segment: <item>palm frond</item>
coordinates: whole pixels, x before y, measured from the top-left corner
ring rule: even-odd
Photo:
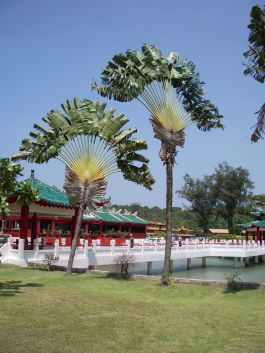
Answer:
[[[60,160],[66,165],[68,169],[75,173],[75,174],[83,183],[88,182],[93,182],[93,181],[105,178],[111,174],[118,171],[116,160],[116,155],[114,150],[110,148],[109,144],[107,142],[96,136],[79,135],[77,137],[65,144],[59,153],[58,158]]]
[[[251,137],[251,141],[253,142],[257,142],[259,139],[263,139],[264,138],[265,128],[265,102],[261,107],[259,111],[257,112],[258,116],[254,131]]]
[[[168,131],[174,134],[184,129],[188,125],[192,122],[192,118],[191,114],[187,113],[184,108],[179,98],[173,90],[172,84],[168,81],[163,82],[154,82],[146,87],[144,91],[138,99],[150,112],[152,117],[153,125],[159,125]]]
[[[42,119],[50,128],[34,125],[35,130],[30,133],[31,139],[24,139],[20,147],[20,152],[12,156],[14,160],[28,160],[29,162],[42,163],[49,161],[52,158],[58,158],[84,182],[90,182],[102,179],[115,172],[121,171],[125,178],[150,188],[154,182],[154,181],[146,164],[148,160],[142,157],[142,166],[145,170],[146,175],[149,173],[145,180],[142,176],[134,179],[135,174],[130,173],[126,175],[129,170],[125,168],[121,169],[118,166],[118,161],[122,160],[125,164],[127,156],[131,155],[127,163],[140,163],[140,158],[138,154],[134,161],[132,153],[148,148],[144,139],[132,139],[131,136],[138,130],[134,129],[126,129],[122,130],[123,126],[128,122],[128,118],[123,114],[115,115],[115,109],[105,111],[106,103],[93,102],[86,99],[81,101],[75,98],[73,102],[68,101],[62,106],[66,116],[55,110],[48,113],[46,117]],[[150,180],[152,183],[147,185]]]

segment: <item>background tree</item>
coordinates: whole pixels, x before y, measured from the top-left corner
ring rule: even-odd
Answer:
[[[255,80],[263,84],[265,80],[265,5],[262,9],[258,4],[252,7],[250,16],[251,18],[250,24],[247,26],[250,30],[249,37],[249,50],[243,54],[247,61],[245,64],[248,67],[244,70],[244,74],[252,76]],[[264,134],[265,128],[265,102],[261,107],[257,113],[258,114],[257,121],[256,125],[254,127],[254,131],[250,139],[255,142],[262,138]]]
[[[190,210],[196,213],[198,221],[198,225],[202,228],[204,233],[208,232],[210,220],[214,213],[214,209],[217,203],[216,190],[213,185],[214,180],[213,176],[205,176],[201,179],[194,179],[190,177],[187,173],[184,177],[185,184],[181,189],[177,191],[178,195],[184,198],[190,202]]]
[[[173,170],[177,149],[184,146],[185,140],[185,128],[190,122],[195,122],[199,129],[206,131],[216,127],[223,128],[220,115],[217,108],[208,100],[204,98],[203,83],[199,80],[199,76],[195,71],[195,67],[193,63],[180,59],[177,53],[171,51],[166,58],[156,46],[144,44],[141,52],[129,50],[113,57],[101,74],[101,85],[91,84],[102,96],[125,102],[137,99],[148,109],[151,115],[150,121],[154,131],[154,137],[162,141],[159,156],[166,168],[166,237],[165,256],[163,274],[161,280],[162,284],[168,285],[169,281],[170,262],[172,241],[172,228]]]
[[[251,208],[265,208],[265,194],[255,194],[257,195],[252,195],[251,198]]]
[[[14,193],[18,194],[18,200],[20,204],[29,204],[38,200],[38,195],[36,190],[34,190],[30,184],[26,182],[20,182],[16,179],[22,175],[23,168],[20,164],[14,163],[8,158],[0,158],[0,212],[3,217],[9,216],[9,211],[8,206],[7,197]]]
[[[123,114],[115,116],[113,110],[105,112],[106,103],[99,104],[88,100],[79,101],[76,97],[73,102],[67,101],[66,105],[62,105],[65,115],[53,109],[43,120],[49,127],[43,127],[37,124],[34,125],[35,131],[30,132],[31,139],[24,139],[20,148],[21,152],[13,156],[14,160],[26,159],[30,162],[41,163],[46,162],[55,157],[65,164],[66,168],[64,187],[68,195],[70,201],[78,210],[76,224],[66,274],[71,274],[84,209],[95,210],[97,200],[105,194],[107,185],[107,178],[110,174],[120,171],[127,180],[133,181],[150,189],[154,181],[147,166],[148,160],[137,152],[147,148],[146,142],[142,139],[132,139],[131,136],[138,130],[134,129],[121,130],[128,121]]]
[[[213,176],[214,178],[214,186],[218,201],[217,204],[217,212],[223,216],[227,221],[227,227],[229,228],[233,227],[233,221],[235,214],[239,207],[243,206],[250,202],[252,193],[251,191],[254,186],[253,182],[250,180],[249,171],[241,167],[235,168],[229,166],[227,162],[223,162],[218,165]]]

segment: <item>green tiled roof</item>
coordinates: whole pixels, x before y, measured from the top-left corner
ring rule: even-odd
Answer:
[[[242,224],[239,224],[239,226],[242,226],[240,227],[247,229],[245,228],[250,228],[254,226],[254,227],[256,226],[265,227],[265,220],[260,220],[262,221],[257,220],[255,221],[253,221]]]
[[[41,201],[44,201],[52,204],[70,207],[73,207],[69,201],[67,194],[56,187],[52,187],[35,178],[34,176],[34,172],[32,169],[31,173],[31,177],[25,180],[25,181],[30,183],[35,190],[37,190],[38,193]],[[110,197],[109,199],[102,197],[101,197],[99,201],[100,203],[104,203],[106,201],[110,202]]]
[[[118,223],[119,223],[123,222],[122,218],[121,217],[120,218],[118,214],[106,212],[101,212],[97,211],[93,213],[101,220],[105,222]]]
[[[137,216],[133,215],[122,214],[113,212],[105,212],[97,211],[92,213],[96,214],[95,215],[103,221],[105,222],[116,223],[122,223],[120,222],[129,223],[144,224],[148,224],[150,223],[146,221]]]
[[[30,183],[35,190],[37,190],[38,193],[41,200],[49,203],[58,205],[67,206],[71,206],[68,197],[66,193],[61,191],[57,188],[56,187],[52,187],[48,185],[33,177],[31,177],[25,180],[25,181]]]
[[[127,219],[131,222],[141,224],[150,224],[150,222],[146,221],[135,215],[129,214],[131,215],[123,214],[122,217]]]
[[[252,211],[251,214],[255,216],[260,216],[261,214],[265,214],[265,208],[259,210],[257,209]]]
[[[239,224],[239,226],[245,229],[250,228],[251,228],[252,224],[252,222],[246,222],[248,223]]]

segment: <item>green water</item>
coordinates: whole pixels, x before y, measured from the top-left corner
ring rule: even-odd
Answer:
[[[250,263],[250,265],[245,267],[244,263],[239,263],[237,268],[234,268],[234,263],[233,259],[228,259],[215,258],[211,258],[207,258],[206,268],[202,268],[202,259],[191,259],[191,269],[187,270],[187,260],[174,260],[173,265],[173,271],[172,275],[178,278],[183,278],[207,280],[225,280],[225,276],[236,272],[240,273],[240,277],[243,281],[252,282],[256,282],[260,283],[265,282],[265,263],[253,264],[255,263]],[[163,267],[163,262],[153,262],[152,271],[152,275],[161,275]],[[146,274],[147,267],[146,263],[138,263],[134,269],[131,273],[140,274]],[[108,270],[112,270],[110,266],[101,266],[97,268]]]

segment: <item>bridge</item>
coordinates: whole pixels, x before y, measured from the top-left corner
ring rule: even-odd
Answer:
[[[181,246],[177,243],[172,246],[171,259],[171,267],[174,260],[183,259],[187,259],[187,269],[191,268],[192,264],[192,259],[198,258],[202,258],[202,268],[207,265],[206,259],[210,257],[226,257],[234,259],[234,267],[237,267],[243,263],[247,265],[251,259],[257,263],[265,260],[265,242],[243,241],[235,242],[231,241],[209,242],[200,242],[196,240],[183,242]],[[164,255],[165,245],[158,242],[148,242],[142,240],[131,248],[129,244],[125,246],[116,246],[113,244],[109,246],[99,246],[96,242],[90,247],[85,240],[82,247],[77,248],[73,267],[79,269],[92,269],[96,266],[103,265],[113,265],[117,256],[124,254],[128,254],[133,255],[135,263],[147,263],[147,274],[152,274],[152,262],[164,261]],[[28,263],[43,263],[44,258],[46,253],[52,254],[59,259],[56,265],[65,267],[67,265],[70,251],[70,247],[59,246],[59,241],[56,239],[54,246],[41,248],[36,238],[33,250],[24,250],[24,239],[19,239],[18,245],[15,249],[13,242],[13,238],[9,238],[7,243],[0,249],[2,263],[13,264],[27,268]]]

